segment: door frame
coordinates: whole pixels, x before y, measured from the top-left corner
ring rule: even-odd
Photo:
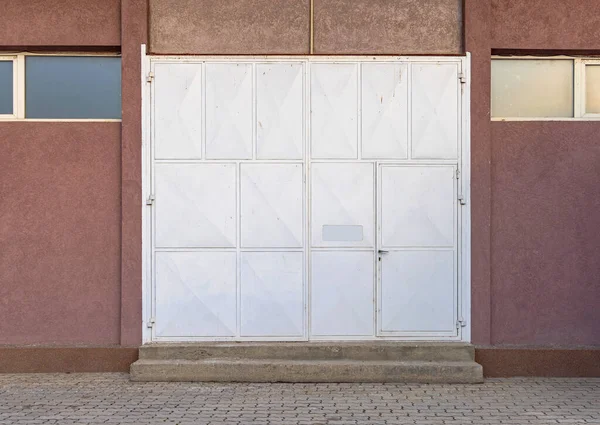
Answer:
[[[463,56],[371,56],[367,55],[345,56],[265,56],[258,55],[246,56],[175,56],[147,55],[146,45],[142,45],[141,50],[142,120],[142,273],[142,336],[143,344],[153,342],[154,310],[154,284],[152,250],[153,223],[150,205],[152,205],[152,153],[153,149],[151,141],[152,82],[151,66],[152,60],[181,62],[218,59],[219,61],[286,60],[294,61],[305,60],[309,62],[328,61],[343,62],[370,59],[374,62],[380,61],[399,60],[417,62],[453,62],[460,61],[461,72],[460,123],[460,148],[458,161],[452,160],[458,167],[459,174],[457,190],[460,199],[457,203],[458,227],[457,245],[458,257],[458,300],[457,304],[458,330],[456,338],[377,336],[379,324],[377,320],[378,293],[374,302],[375,315],[374,320],[374,337],[326,338],[310,337],[308,327],[306,336],[308,341],[361,340],[432,341],[471,341],[471,214],[470,181],[471,175],[470,162],[470,147],[471,121],[470,114],[471,60],[470,52]],[[376,178],[374,190],[377,194],[379,168],[381,164],[394,164],[398,161],[374,161]],[[224,341],[232,341],[232,338],[212,338],[203,340]],[[377,269],[375,286],[379,286],[380,277]],[[305,158],[306,168],[310,168],[310,158]],[[310,258],[310,243],[304,248]],[[310,175],[305,175],[306,185],[310,185],[309,181]],[[270,341],[283,341],[284,339],[265,338]],[[378,208],[376,208],[375,220],[377,225]],[[248,341],[257,341],[261,338],[249,338]],[[309,294],[305,302],[309,302]],[[374,249],[376,255],[378,246]],[[305,143],[310,144],[308,138]]]

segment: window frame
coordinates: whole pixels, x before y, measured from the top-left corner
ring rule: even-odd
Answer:
[[[32,53],[28,52],[8,53],[1,52],[0,57],[0,61],[13,61],[13,114],[9,115],[4,115],[0,114],[0,122],[22,121],[31,122],[121,122],[123,119],[89,118],[65,118],[61,119],[53,118],[43,119],[26,117],[26,89],[25,85],[26,73],[26,57],[30,56],[53,57],[57,56],[78,57],[121,57],[121,53],[111,52],[72,52]]]
[[[600,66],[600,59],[582,59],[579,71],[580,74],[579,77],[581,84],[581,92],[579,108],[580,113],[582,117],[587,119],[594,120],[592,119],[600,120],[600,113],[589,113],[586,111],[587,105],[587,79],[586,66]]]
[[[13,67],[13,105],[12,114],[0,114],[0,120],[12,120],[16,119],[19,115],[21,108],[19,95],[18,95],[21,82],[21,78],[19,70],[20,66],[19,61],[17,55],[0,55],[0,62],[11,62]]]
[[[555,55],[557,56],[512,56],[492,55],[491,60],[568,60],[573,62],[573,105],[574,117],[516,117],[492,116],[491,104],[492,96],[490,90],[490,113],[491,121],[593,121],[600,120],[600,113],[596,114],[589,114],[585,112],[586,104],[586,100],[585,69],[586,65],[600,65],[600,58],[565,56]]]

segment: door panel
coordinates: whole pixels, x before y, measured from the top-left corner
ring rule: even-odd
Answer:
[[[311,101],[310,105],[311,117],[311,146],[312,158],[329,159],[356,159],[358,155],[358,65],[354,63],[318,63],[311,66]]]
[[[253,140],[253,90],[252,65],[237,63],[214,63],[206,65],[206,159],[251,159],[253,155],[252,150]]]
[[[374,280],[373,252],[355,251],[313,251],[312,256],[311,299],[311,336],[368,336],[373,334]]]
[[[404,159],[408,157],[408,68],[406,64],[370,63],[362,65],[362,126],[362,158],[387,159]]]
[[[220,337],[232,336],[236,334],[236,252],[157,252],[156,257],[156,337],[194,337],[198,335]]]
[[[412,159],[458,159],[459,133],[460,90],[458,80],[458,66],[454,64],[418,64],[412,64]]]
[[[275,248],[301,248],[303,244],[303,210],[303,168],[301,164],[241,164],[241,223],[242,247]]]
[[[303,94],[303,65],[298,63],[271,63],[269,64],[258,64],[256,68],[257,80],[256,84],[257,120],[256,124],[257,134],[257,159],[303,159],[303,109],[304,103]]]
[[[241,336],[278,337],[302,337],[304,333],[304,276],[303,272],[304,262],[302,252],[243,252],[241,259]]]
[[[381,332],[435,333],[454,333],[456,320],[455,265],[455,253],[451,251],[394,251],[383,256],[381,262]]]
[[[456,178],[454,166],[382,166],[380,175],[381,195],[381,246],[385,249],[395,247],[453,247],[455,239],[455,208],[456,199],[455,190]]]
[[[201,64],[160,63],[155,65],[154,70],[156,77],[155,96],[162,100],[155,104],[154,116],[156,121],[155,128],[155,159],[200,159],[202,155],[202,79],[202,68]]]
[[[236,247],[236,164],[183,164],[161,163],[155,165],[156,179],[156,247]]]
[[[312,245],[316,247],[363,247],[374,246],[374,165],[370,163],[315,163],[312,167],[312,190],[311,194],[312,216],[312,225],[311,229]],[[339,234],[339,238],[334,237]]]

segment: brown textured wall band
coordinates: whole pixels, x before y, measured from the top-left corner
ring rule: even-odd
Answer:
[[[162,54],[333,54],[463,54],[463,19],[462,0],[219,0],[150,0],[150,53]]]
[[[476,352],[476,361],[483,365],[485,377],[543,376],[554,377],[600,377],[600,349],[587,348],[575,349],[531,348],[499,348],[477,347]],[[130,365],[138,359],[138,349],[117,347],[0,347],[0,373],[29,373],[128,372]]]
[[[415,54],[432,55],[452,55],[464,53],[463,44],[463,0],[314,0],[315,8],[315,54],[369,54],[407,55]]]
[[[112,372],[128,372],[130,365],[138,359],[138,348],[110,347],[0,347],[0,373],[89,373]]]
[[[305,55],[310,53],[310,0],[149,0],[150,10],[150,52],[158,54],[299,54]]]
[[[551,348],[489,348],[481,347],[476,349],[475,360],[483,366],[485,378],[500,377],[600,377],[600,348],[563,349]]]

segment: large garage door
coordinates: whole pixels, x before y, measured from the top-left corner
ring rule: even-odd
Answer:
[[[146,189],[145,277],[147,341],[211,340],[402,339],[464,339],[466,274],[464,270],[466,207],[468,161],[462,161],[469,143],[463,131],[466,113],[466,58],[182,58],[148,57],[145,167]]]

